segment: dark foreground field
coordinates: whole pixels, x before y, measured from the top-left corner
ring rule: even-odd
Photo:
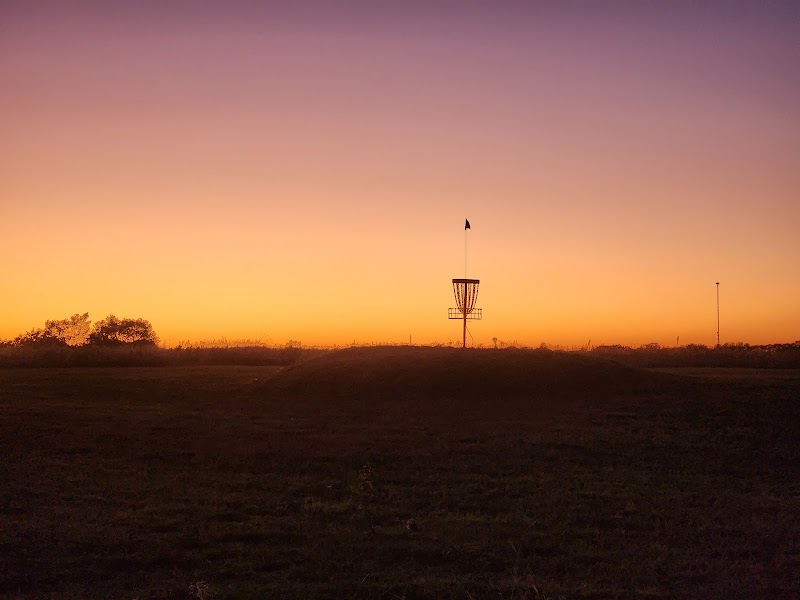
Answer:
[[[800,371],[703,369],[648,372],[576,355],[543,351],[470,351],[396,348],[349,350],[330,354],[285,370],[272,367],[215,367],[0,370],[0,597],[43,598],[790,598],[800,597]]]

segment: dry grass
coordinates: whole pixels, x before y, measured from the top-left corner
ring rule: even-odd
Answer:
[[[261,344],[245,345],[223,345],[187,344],[169,348],[145,344],[122,344],[109,346],[95,345],[74,346],[41,344],[5,345],[0,344],[0,367],[48,367],[52,368],[73,367],[143,367],[164,366],[169,367],[199,365],[204,366],[234,365],[243,366],[286,366],[326,352],[318,349],[290,346],[272,347]]]
[[[795,432],[800,421],[800,377],[797,371],[677,371],[655,373],[548,352],[470,352],[393,349],[334,352],[297,367],[195,367],[120,369],[4,369],[0,377],[0,596],[30,598],[312,598],[710,598],[796,597],[800,594],[799,455]],[[471,378],[468,390],[457,385],[464,376]]]

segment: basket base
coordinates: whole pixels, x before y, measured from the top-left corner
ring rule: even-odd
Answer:
[[[461,311],[457,308],[448,308],[448,319],[454,319],[463,320],[465,316]],[[482,320],[482,308],[475,308],[466,315],[466,320]]]

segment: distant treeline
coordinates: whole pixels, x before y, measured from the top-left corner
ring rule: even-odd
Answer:
[[[662,347],[654,343],[635,348],[618,345],[597,346],[588,352],[593,355],[606,357],[628,365],[642,367],[728,367],[751,368],[800,368],[800,340],[792,343],[761,345],[752,345],[741,343],[725,344],[713,347],[695,344],[677,347]]]
[[[336,349],[304,348],[299,342],[291,341],[282,346],[270,346],[257,342],[241,342],[230,344],[225,340],[198,344],[186,343],[170,348],[160,347],[152,325],[145,319],[118,318],[112,315],[92,324],[87,312],[61,320],[46,321],[45,327],[20,335],[9,341],[0,341],[0,367],[79,367],[102,366],[265,365],[286,366]],[[609,359],[631,366],[644,367],[699,367],[800,368],[800,341],[783,344],[757,345],[738,343],[710,347],[697,344],[674,347],[662,347],[656,343],[633,348],[620,345],[605,345],[577,350],[551,350],[563,352],[578,352]],[[507,349],[526,349],[505,343],[500,349],[477,348],[476,352],[503,352]]]
[[[46,321],[45,326],[20,335],[10,341],[0,341],[0,367],[81,367],[104,366],[169,366],[192,365],[288,365],[322,351],[313,349],[302,348],[299,342],[291,341],[279,348],[256,343],[237,343],[230,345],[224,340],[210,344],[183,344],[170,348],[158,347],[158,337],[149,321],[139,318],[117,318],[114,314],[94,323],[90,321],[88,313],[73,315],[67,319]]]

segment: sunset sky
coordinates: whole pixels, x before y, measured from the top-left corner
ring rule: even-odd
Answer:
[[[0,339],[76,313],[148,318],[164,342],[249,338],[280,344],[292,339],[310,345],[460,341],[460,323],[446,319],[453,302],[451,278],[464,276],[464,218],[470,218],[468,276],[482,280],[478,302],[485,319],[470,326],[475,344],[492,345],[491,338],[528,345],[643,344],[716,343],[716,284],[720,282],[721,342],[772,343],[800,340],[800,2],[505,2],[467,1],[328,2],[1,2],[0,11]]]

